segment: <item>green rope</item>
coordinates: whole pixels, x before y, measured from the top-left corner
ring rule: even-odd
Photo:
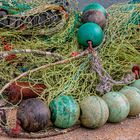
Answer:
[[[64,88],[62,92],[60,92],[60,95],[65,94],[72,88],[73,85],[74,87],[74,82],[78,80],[81,74],[85,69],[87,65],[92,58],[92,55],[88,55],[87,59],[80,65],[78,70],[77,71],[67,83],[66,81],[66,85],[65,83]]]
[[[74,14],[75,19],[73,25],[72,27],[71,25],[71,29],[70,27],[68,34],[64,40],[64,44],[65,43],[70,40],[73,36],[74,35],[76,26],[79,20],[79,13],[78,15],[75,11]]]

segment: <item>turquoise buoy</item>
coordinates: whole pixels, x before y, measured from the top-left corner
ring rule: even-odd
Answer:
[[[77,38],[80,45],[81,44],[84,48],[84,50],[87,46],[88,48],[88,41],[92,41],[92,43],[93,47],[97,47],[98,46],[103,42],[104,36],[103,30],[102,30],[100,26],[94,23],[86,23],[82,25],[79,29],[77,34]]]
[[[124,94],[128,100],[130,105],[130,109],[129,116],[135,116],[140,114],[140,90],[134,87],[131,87],[127,86],[125,87],[119,91]]]
[[[71,96],[67,96],[63,95],[61,96],[59,96],[53,100],[52,101],[50,104],[51,116],[52,123],[57,127],[62,128],[67,128],[71,127],[78,121],[80,113],[80,109],[78,104]]]
[[[109,110],[107,105],[104,100],[100,97],[96,96],[92,96],[85,98],[80,104],[81,112],[80,119],[83,126],[90,128],[95,128],[100,127],[104,125],[108,119],[109,114]]]
[[[131,86],[138,88],[140,91],[140,79],[136,80],[134,83],[133,82]]]
[[[128,115],[130,110],[130,106],[128,101],[126,97],[122,94],[118,92],[109,92],[105,94],[105,96],[104,94],[102,98],[104,99],[107,104],[109,108],[109,115],[108,122],[114,122],[114,123],[123,121]]]
[[[85,7],[83,11],[84,12],[91,10],[96,10],[100,11],[105,15],[103,16],[107,17],[107,14],[106,9],[100,4],[95,2],[93,3],[92,3]]]

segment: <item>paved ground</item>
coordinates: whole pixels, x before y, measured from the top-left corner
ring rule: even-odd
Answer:
[[[75,129],[77,130],[61,135],[57,135],[59,136],[52,137],[41,139],[42,140],[140,140],[140,118],[135,118],[137,119],[128,119],[124,121],[121,123],[111,124],[107,124],[102,127],[98,129],[89,129],[83,128]],[[0,137],[0,140],[20,140],[18,139],[13,139],[4,137]],[[19,139],[22,140],[26,140],[24,139]]]

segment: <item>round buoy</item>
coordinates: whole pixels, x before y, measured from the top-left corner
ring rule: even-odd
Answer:
[[[100,26],[94,23],[86,23],[82,25],[79,29],[77,35],[78,40],[79,44],[81,44],[84,48],[84,50],[87,46],[88,47],[89,43],[88,45],[88,41],[92,41],[92,43],[93,47],[97,47],[98,46],[103,42],[104,36],[103,30],[102,30]]]
[[[48,106],[46,105],[45,104],[42,100],[36,98],[32,98],[30,99],[29,99],[22,101],[20,105],[19,106],[17,113],[17,118],[20,122],[21,127],[26,131],[31,132],[35,132],[45,129],[48,124],[50,117],[50,111]]]
[[[131,87],[127,86],[125,87],[119,91],[124,94],[128,100],[130,105],[130,109],[129,116],[135,116],[140,114],[140,91],[134,87]]]
[[[80,113],[79,105],[78,104],[71,96],[67,96],[63,95],[64,96],[60,96],[54,99],[50,104],[51,115],[51,119],[55,126],[59,127],[60,128],[67,128],[71,127],[78,121]]]
[[[133,82],[131,86],[138,88],[140,91],[140,79],[136,80],[134,83]]]
[[[106,25],[106,18],[102,12],[95,10],[90,10],[85,12],[82,14],[82,16],[81,20],[83,23],[92,22],[93,22],[97,24],[98,24],[103,30]]]
[[[122,94],[118,92],[110,92],[106,93],[104,96],[103,94],[103,98],[106,102],[109,108],[109,117],[108,121],[111,122],[120,122],[124,120],[128,115],[130,110],[130,106],[128,101],[126,97]]]
[[[84,12],[91,10],[97,10],[103,13],[106,18],[107,16],[107,14],[106,9],[100,4],[95,2],[93,3],[92,3],[85,7],[83,11]]]
[[[86,98],[80,103],[81,113],[80,119],[83,126],[90,128],[96,128],[101,126],[105,124],[108,119],[109,114],[109,110],[107,105],[104,100],[100,97],[96,96],[91,96]]]

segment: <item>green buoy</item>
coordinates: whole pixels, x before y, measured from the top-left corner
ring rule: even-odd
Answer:
[[[111,122],[120,122],[124,120],[128,115],[130,110],[130,106],[128,101],[126,97],[122,94],[118,92],[109,92],[105,94],[105,96],[104,94],[102,98],[104,99],[107,104],[109,108],[109,117],[108,121]]]
[[[54,99],[50,104],[51,115],[51,119],[53,123],[56,127],[63,128],[67,128],[71,127],[78,121],[80,113],[80,111],[78,103],[70,96],[67,96],[63,95],[61,96],[60,96]]]
[[[96,96],[91,96],[86,98],[80,103],[81,113],[80,119],[83,126],[90,128],[94,128],[99,127],[105,124],[108,119],[109,114],[109,110],[107,105],[104,100],[100,97]]]
[[[125,87],[119,91],[124,94],[128,100],[130,105],[130,109],[129,116],[135,116],[140,114],[140,93],[139,89],[134,88],[136,87],[131,87],[127,86]]]
[[[136,80],[134,83],[133,82],[131,86],[138,88],[140,91],[140,79]]]
[[[84,8],[83,12],[86,12],[90,10],[97,10],[103,13],[106,18],[107,16],[107,14],[106,9],[100,4],[95,2],[90,4]]]
[[[79,29],[77,34],[77,38],[80,45],[81,44],[84,48],[84,49],[88,47],[89,43],[88,45],[88,41],[92,41],[93,48],[94,47],[96,47],[100,45],[103,41],[104,37],[104,33],[100,26],[94,23],[86,23],[82,25]]]

